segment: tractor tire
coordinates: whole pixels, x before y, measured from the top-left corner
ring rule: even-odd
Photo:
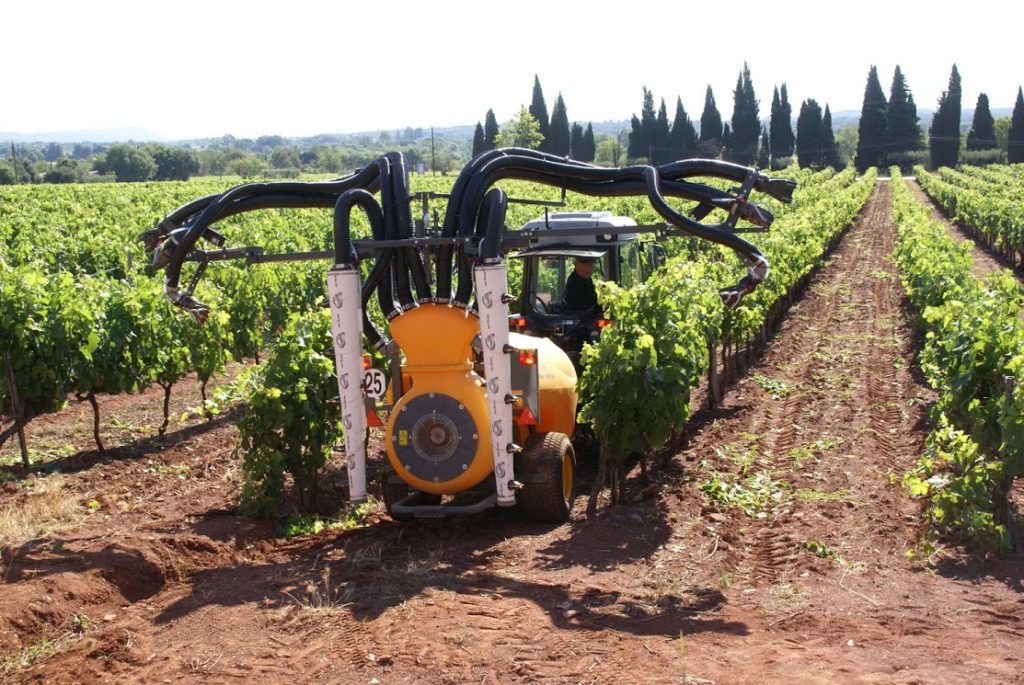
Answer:
[[[393,505],[408,497],[411,493],[416,493],[418,496],[414,503],[418,505],[436,505],[441,503],[441,496],[429,494],[414,490],[390,468],[383,473],[381,481],[381,493],[387,511],[393,520],[400,521],[412,520],[413,516],[406,514],[395,514],[392,509]]]
[[[524,516],[537,521],[561,523],[569,520],[576,495],[575,482],[575,455],[571,442],[562,432],[535,433],[528,439],[516,465],[516,479],[523,483],[523,487],[517,494],[517,508]]]

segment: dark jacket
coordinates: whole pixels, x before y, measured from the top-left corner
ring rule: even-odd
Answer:
[[[597,298],[595,285],[592,279],[583,278],[574,271],[568,277],[566,283],[564,293],[564,301],[567,308],[575,310],[582,310],[597,306]]]

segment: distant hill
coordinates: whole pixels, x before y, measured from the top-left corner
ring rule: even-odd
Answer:
[[[0,141],[21,143],[38,142],[72,143],[79,142],[108,143],[132,141],[137,142],[163,142],[167,140],[159,134],[151,130],[139,127],[127,127],[123,128],[99,129],[86,129],[52,132],[12,133],[8,132],[0,132]]]
[[[847,125],[858,126],[860,115],[860,110],[845,110],[832,113],[833,128],[837,130]],[[934,110],[918,108],[919,124],[926,133],[934,116]],[[969,130],[973,121],[975,107],[961,109],[961,129],[965,131]],[[1012,116],[1012,108],[992,108],[991,112],[994,118]]]
[[[159,134],[149,129],[138,127],[125,127],[106,129],[86,129],[52,132],[14,133],[0,131],[0,143],[64,143],[87,142],[95,143],[134,142],[174,142],[202,147],[221,137],[169,141]],[[329,144],[361,137],[378,138],[382,130],[347,133],[326,133],[310,136],[285,137],[291,142],[315,144]],[[436,138],[461,139],[471,139],[474,133],[475,123],[466,125],[434,128]],[[595,134],[615,135],[622,130],[630,130],[630,120],[625,119],[591,122]],[[860,110],[843,110],[832,113],[833,128],[837,130],[845,126],[859,124]],[[927,131],[935,112],[929,109],[918,109],[921,128]],[[969,129],[973,119],[974,107],[962,109],[961,127],[965,132]],[[1012,108],[992,108],[993,117],[1011,116]],[[386,132],[401,140],[402,131],[387,129]],[[418,129],[416,133],[429,136],[429,129]],[[767,125],[770,119],[766,116],[761,120]],[[794,115],[793,126],[797,122]]]

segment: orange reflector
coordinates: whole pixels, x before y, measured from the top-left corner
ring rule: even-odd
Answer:
[[[516,421],[517,425],[525,426],[526,425],[537,425],[537,419],[530,409],[528,405],[524,405],[523,409]]]
[[[366,418],[368,427],[383,427],[383,424],[376,412],[372,409],[368,409]]]
[[[534,365],[537,363],[536,352],[533,350],[524,350],[520,351],[519,358],[519,364],[527,366]]]
[[[596,323],[598,330],[602,329],[612,324],[614,320],[608,319],[598,319]]]
[[[364,371],[370,369],[372,366],[372,359],[370,353],[363,353],[363,367]]]

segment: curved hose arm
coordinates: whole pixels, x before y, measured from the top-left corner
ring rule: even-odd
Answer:
[[[191,293],[181,292],[176,288],[168,288],[164,291],[169,300],[176,306],[181,308],[193,316],[200,325],[206,324],[210,310],[209,307],[194,297]]]

